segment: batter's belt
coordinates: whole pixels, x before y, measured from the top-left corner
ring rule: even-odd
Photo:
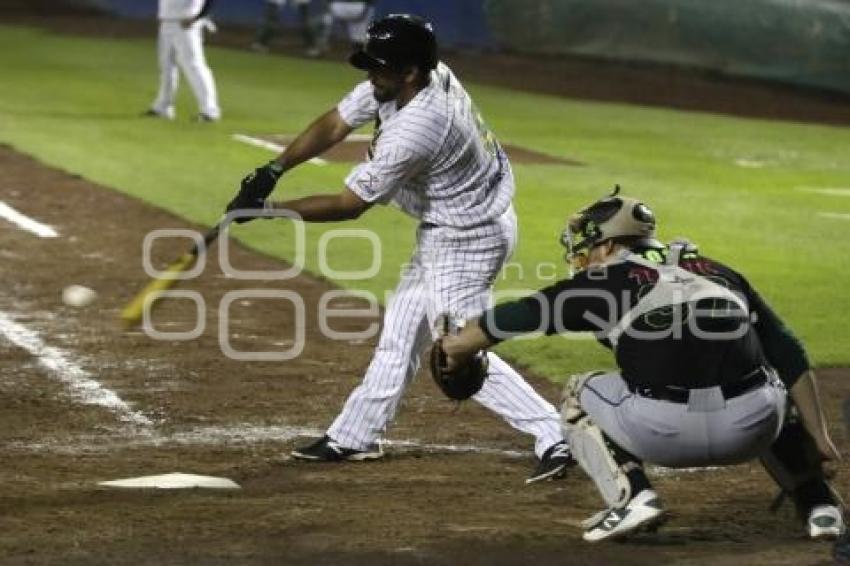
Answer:
[[[729,400],[745,394],[770,382],[774,381],[773,371],[763,366],[760,366],[740,379],[719,386],[724,399]],[[692,389],[688,388],[666,385],[644,385],[628,383],[628,389],[633,393],[648,398],[682,404],[688,404]]]

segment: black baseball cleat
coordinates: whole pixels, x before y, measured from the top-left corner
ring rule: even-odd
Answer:
[[[524,482],[528,484],[551,479],[560,479],[566,476],[567,468],[574,466],[576,462],[573,457],[568,445],[565,441],[560,441],[546,450],[537,467],[531,476]]]
[[[369,449],[365,450],[358,450],[345,447],[326,435],[316,441],[304,447],[292,451],[291,456],[296,459],[308,461],[324,462],[357,461],[375,460],[383,457],[383,453],[379,445],[375,445]]]
[[[219,121],[220,118],[204,113],[198,113],[193,119],[194,122],[201,123],[210,123]]]
[[[169,111],[161,111],[151,108],[149,108],[140,114],[141,117],[148,118],[152,118],[169,120],[173,120],[175,116],[173,110]]]

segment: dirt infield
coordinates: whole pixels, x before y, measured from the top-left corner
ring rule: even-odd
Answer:
[[[308,276],[264,287],[298,293],[306,304],[306,349],[300,357],[286,362],[236,362],[220,352],[217,309],[225,293],[258,286],[225,277],[214,263],[197,279],[180,286],[203,294],[206,330],[194,341],[153,340],[141,331],[123,331],[116,322],[118,311],[147,278],[141,267],[142,238],[154,228],[201,228],[104,187],[41,165],[0,145],[0,201],[58,230],[59,238],[41,239],[0,219],[0,549],[1,564],[535,564],[829,564],[830,546],[807,541],[788,504],[773,516],[766,510],[776,491],[758,464],[696,472],[651,470],[672,519],[655,535],[641,535],[626,543],[591,546],[581,542],[579,523],[602,505],[591,483],[577,470],[562,481],[527,487],[522,482],[534,464],[529,438],[520,437],[491,414],[470,402],[456,411],[422,374],[408,393],[389,436],[388,458],[373,464],[308,465],[289,460],[287,452],[327,426],[361,376],[375,342],[333,342],[320,333],[315,315],[320,297],[332,287]],[[599,65],[595,62],[449,54],[460,76],[511,86],[530,77],[536,82],[521,85],[550,93],[784,119],[850,124],[850,107],[843,98],[671,70]],[[229,339],[240,350],[284,350],[292,341],[295,312],[284,303],[249,299],[233,303]],[[7,0],[0,8],[3,21],[28,21],[72,32],[120,37],[156,34],[152,23],[118,22],[75,13],[58,17],[54,0]],[[237,492],[118,491],[97,486],[98,481],[176,471],[231,477],[243,487]],[[844,453],[850,452],[850,436],[839,420],[841,402],[850,396],[850,370],[828,369],[819,372],[835,439]],[[188,300],[173,300],[158,311],[153,324],[162,331],[187,331],[195,325],[195,310]],[[100,293],[93,306],[76,310],[60,303],[60,290],[71,282],[90,286]],[[281,263],[233,244],[233,263],[242,269],[279,270]],[[154,247],[154,263],[160,268],[186,247],[186,241],[170,241]],[[213,43],[246,47],[250,32],[224,30]],[[336,320],[336,330],[360,331],[373,320]],[[836,485],[847,493],[850,463],[836,465]],[[532,377],[531,381],[548,399],[557,400],[557,386]],[[295,42],[285,38],[278,52],[295,53]]]
[[[653,474],[673,519],[655,535],[643,535],[628,543],[592,547],[581,542],[579,522],[601,506],[592,485],[577,471],[562,481],[527,487],[522,482],[534,463],[529,443],[475,404],[464,404],[457,413],[422,375],[403,402],[385,461],[370,464],[310,465],[288,460],[288,450],[326,427],[367,364],[374,342],[338,344],[323,337],[312,314],[328,284],[304,277],[270,286],[299,292],[307,304],[307,344],[304,354],[289,362],[235,362],[220,353],[216,306],[225,292],[257,286],[223,277],[214,264],[182,288],[203,292],[207,329],[198,339],[182,342],[153,340],[140,331],[123,332],[115,321],[119,308],[146,279],[141,267],[141,239],[153,228],[187,228],[183,221],[117,193],[41,165],[6,148],[0,150],[0,201],[58,230],[59,238],[41,239],[0,219],[0,276],[4,283],[0,306],[0,438],[4,464],[0,469],[0,557],[2,564],[230,563],[557,564],[681,562],[810,564],[827,560],[830,545],[808,543],[788,506],[772,517],[766,510],[775,490],[757,464],[712,471]],[[235,302],[229,335],[238,350],[280,350],[292,339],[293,312],[285,303]],[[96,486],[98,481],[176,471],[226,476],[242,484],[239,492],[124,492]],[[850,444],[837,419],[841,400],[850,395],[850,371],[825,369],[821,374],[837,441],[846,453]],[[175,299],[156,312],[155,327],[172,332],[194,327],[195,311],[188,301]],[[96,304],[82,310],[63,306],[59,299],[60,289],[71,282],[87,285],[100,292]],[[234,245],[233,263],[242,269],[280,269],[279,263]],[[73,380],[85,377],[120,396],[127,406],[101,405]],[[187,246],[184,240],[153,247],[158,268]],[[337,330],[362,330],[369,320],[335,322]],[[555,401],[558,389],[548,382],[532,379],[541,392]],[[847,464],[840,465],[837,485],[846,485]],[[8,333],[30,332],[15,346]],[[142,416],[137,425],[123,422],[130,414]],[[59,357],[77,373],[49,362]]]

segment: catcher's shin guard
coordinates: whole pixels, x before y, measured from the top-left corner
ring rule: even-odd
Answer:
[[[639,485],[638,489],[649,487],[638,460],[611,441],[583,410],[580,403],[581,390],[590,379],[605,372],[594,371],[588,373],[571,376],[566,383],[562,394],[561,421],[564,434],[568,440],[574,458],[596,486],[608,506],[614,508],[622,508],[632,499],[633,489],[629,474],[634,477]]]
[[[585,415],[574,424],[568,426],[570,446],[573,456],[596,486],[607,505],[613,508],[622,508],[631,500],[632,494],[631,484],[626,472],[640,466],[635,462],[628,462],[622,465],[615,460],[614,453],[611,446],[601,430]]]
[[[605,372],[597,370],[580,374],[576,374],[569,377],[565,382],[561,398],[561,419],[566,438],[569,438],[566,428],[569,422],[577,422],[581,416],[585,414],[581,407],[579,399],[581,391],[587,382],[592,378],[598,375],[603,375]]]

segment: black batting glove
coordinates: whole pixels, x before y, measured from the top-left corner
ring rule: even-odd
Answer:
[[[257,199],[246,197],[244,197],[241,193],[234,197],[228,205],[225,212],[228,213],[234,210],[240,210],[261,211],[265,209],[266,201],[262,199]],[[258,217],[248,214],[233,218],[233,221],[240,224],[256,219]]]
[[[274,160],[263,166],[258,168],[252,173],[246,176],[241,182],[240,191],[246,198],[266,200],[274,189],[277,182],[283,173],[283,166]]]
[[[239,209],[263,209],[266,200],[273,190],[283,171],[283,166],[274,160],[258,168],[242,180],[237,194],[227,206],[226,212]],[[244,216],[234,219],[238,223],[245,223],[256,217]]]

